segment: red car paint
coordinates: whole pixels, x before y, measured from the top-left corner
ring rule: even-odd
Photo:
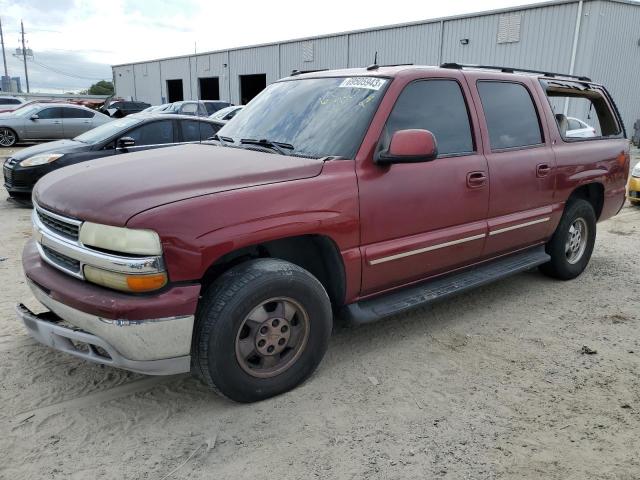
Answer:
[[[57,296],[87,312],[112,318],[137,318],[151,309],[156,317],[194,312],[201,280],[211,265],[224,255],[241,248],[283,238],[313,234],[329,237],[338,249],[344,268],[346,284],[343,303],[347,304],[526,247],[545,243],[553,234],[569,195],[581,185],[596,183],[605,189],[600,221],[615,215],[624,203],[629,161],[629,143],[624,137],[565,143],[560,135],[549,102],[536,77],[492,72],[408,67],[391,67],[370,71],[361,69],[307,74],[299,78],[331,76],[378,76],[392,79],[354,159],[319,161],[237,149],[195,145],[143,152],[114,160],[83,163],[48,174],[35,186],[34,197],[40,205],[60,214],[106,224],[156,230],[161,238],[171,284],[159,295],[127,296],[71,278],[60,281],[61,274],[41,262],[28,246],[23,260],[26,275]],[[456,79],[466,97],[476,149],[474,154],[426,162],[382,166],[374,163],[374,153],[386,121],[402,89],[413,80],[434,78]],[[492,152],[476,80],[516,81],[528,88],[540,117],[544,143],[538,146]],[[424,253],[386,262],[380,259],[424,248]],[[483,240],[455,244],[456,238],[476,236]],[[509,227],[531,221],[532,226],[509,231]],[[450,246],[429,251],[427,247],[450,242]],[[506,228],[506,233],[493,236],[489,232]]]

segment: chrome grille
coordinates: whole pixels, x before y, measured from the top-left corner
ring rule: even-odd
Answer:
[[[41,222],[51,230],[56,233],[66,238],[73,240],[78,240],[79,236],[79,226],[80,225],[64,221],[61,217],[51,215],[39,208],[36,208],[37,215]]]
[[[80,262],[74,259],[55,251],[43,245],[41,245],[42,250],[48,259],[53,262],[59,266],[63,269],[76,274],[80,274]]]

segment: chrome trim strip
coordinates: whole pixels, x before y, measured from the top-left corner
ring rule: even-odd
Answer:
[[[375,265],[419,254],[468,242],[485,238],[487,236],[483,233],[478,235],[463,238],[443,243],[430,246],[397,254],[368,261],[371,266]]]
[[[549,221],[551,217],[547,217],[535,220],[524,223],[511,226],[495,230],[490,231],[489,234],[491,236],[503,233],[522,228]]]
[[[37,210],[51,217],[64,223],[67,223],[71,225],[78,226],[78,227],[83,223],[82,221],[60,215],[50,211],[40,206],[33,200],[32,201],[34,207],[34,211]]]
[[[83,268],[85,264],[115,272],[129,274],[157,273],[165,270],[162,256],[134,257],[126,257],[99,252],[83,246],[79,243],[68,240],[52,232],[42,223],[35,212],[32,216],[33,222],[33,235],[38,245],[43,245],[57,252],[80,262],[80,273],[73,274],[48,258],[41,248],[38,249],[43,260],[55,267],[78,278],[84,279]]]

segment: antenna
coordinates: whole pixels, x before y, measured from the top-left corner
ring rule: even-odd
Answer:
[[[378,52],[376,50],[374,57],[374,63],[366,68],[368,70],[375,70],[379,68],[379,66],[377,63]]]

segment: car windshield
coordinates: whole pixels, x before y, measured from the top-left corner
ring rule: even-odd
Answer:
[[[243,139],[259,140],[263,139],[282,144],[289,144],[294,147],[287,152],[297,155],[319,158],[329,156],[354,157],[389,82],[387,79],[374,77],[338,77],[330,78],[302,79],[278,82],[269,86],[246,106],[241,113],[228,122],[217,134],[221,137],[232,140],[237,144]]]
[[[19,108],[13,111],[12,115],[19,117],[25,117],[30,116],[39,111],[42,107],[41,105],[30,105],[28,106]]]
[[[111,121],[86,132],[74,138],[73,140],[85,143],[93,144],[108,139],[122,131],[143,121],[143,119],[130,116]]]

